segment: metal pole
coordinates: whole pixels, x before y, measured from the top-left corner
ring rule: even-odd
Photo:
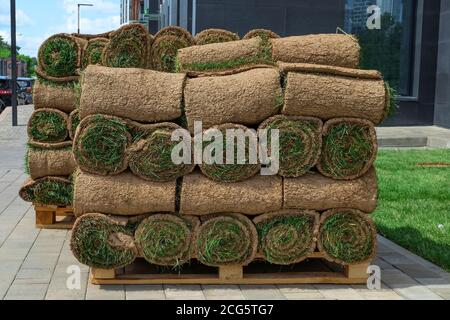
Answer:
[[[77,33],[80,34],[80,4],[77,5],[78,9],[78,17],[77,21],[78,31]]]
[[[11,20],[11,61],[12,71],[11,75],[12,87],[12,99],[11,103],[12,109],[12,126],[18,126],[17,113],[17,58],[16,53],[17,55],[16,40],[16,5],[15,0],[10,0]]]
[[[195,36],[197,32],[197,26],[196,22],[197,16],[197,1],[195,0],[193,0],[192,17],[192,35],[194,35]]]

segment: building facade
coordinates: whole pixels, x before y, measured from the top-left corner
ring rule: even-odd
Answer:
[[[0,76],[6,76],[11,77],[12,75],[12,67],[11,58],[0,58]],[[27,64],[26,62],[22,61],[18,60],[20,61],[17,61],[18,71],[18,77],[28,77]]]
[[[297,35],[313,33],[335,33],[338,28],[358,36],[362,49],[362,67],[376,69],[382,71],[386,80],[397,90],[399,97],[399,108],[395,116],[387,120],[384,125],[437,125],[450,127],[450,27],[450,0],[284,0],[122,0],[122,10],[129,18],[122,23],[134,20],[148,25],[152,33],[167,25],[180,25],[195,34],[207,28],[221,28],[236,32],[242,36],[249,30],[255,28],[268,28],[283,36]],[[368,29],[367,24],[368,19],[373,14],[367,9],[374,4],[378,8],[381,29]]]

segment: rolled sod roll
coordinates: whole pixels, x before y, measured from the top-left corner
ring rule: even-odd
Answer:
[[[377,154],[378,146],[375,128],[371,122],[367,120],[348,118],[338,118],[327,121],[323,128],[323,143],[321,156],[316,168],[324,175],[331,178],[348,180],[358,178],[367,172],[372,166],[375,160]]]
[[[163,28],[156,33],[155,35],[155,39],[165,36],[174,36],[185,39],[191,43],[195,42],[194,41],[194,38],[189,31],[181,27],[172,25]]]
[[[20,197],[27,202],[37,203],[43,205],[69,206],[72,204],[73,196],[73,186],[72,181],[66,178],[60,177],[47,176],[47,177],[40,178],[35,180],[29,179],[24,183],[19,192]]]
[[[211,157],[212,163],[209,164],[204,161],[199,165],[202,173],[214,181],[227,183],[243,181],[255,175],[259,172],[261,167],[258,158],[257,136],[255,132],[242,125],[232,124],[225,124],[213,127],[207,130],[203,133],[204,137],[216,132],[221,132],[223,137],[221,146],[215,146],[216,141],[203,142],[203,155],[206,154]],[[233,130],[234,133],[244,138],[242,140],[229,136],[232,132],[228,130]],[[227,154],[229,151],[233,151],[233,158],[228,159]],[[238,148],[242,147],[244,154],[239,155]]]
[[[66,113],[72,112],[76,107],[76,103],[77,99],[76,97],[75,82],[59,83],[51,83],[47,81],[36,80],[33,89],[33,102],[35,109],[41,109],[45,108],[56,109],[60,110]]]
[[[194,121],[202,121],[203,128],[206,129],[214,125],[229,123],[237,123],[245,125],[254,125],[259,124],[268,117],[277,114],[283,102],[283,96],[280,81],[280,76],[277,70],[270,68],[259,68],[236,74],[218,77],[204,77],[187,80],[184,94],[185,104],[185,109],[189,130],[193,133],[194,125]]]
[[[87,66],[91,64],[96,65],[101,65],[102,63],[102,54],[104,49],[110,41],[106,38],[94,38],[89,40],[84,49],[82,63],[82,67],[83,69],[87,67]]]
[[[253,221],[258,231],[259,239],[259,246],[262,253],[267,261],[274,264],[285,265],[299,263],[308,257],[315,250],[318,230],[319,226],[319,215],[317,212],[304,210],[285,210],[277,212],[264,214],[256,217]]]
[[[230,213],[210,217],[200,226],[196,240],[196,245],[197,259],[202,263],[209,266],[240,265],[244,266],[249,264],[255,257],[257,251],[258,241],[258,235],[255,226],[248,218],[241,214]]]
[[[28,142],[28,148],[26,156],[26,165],[28,173],[33,180],[47,176],[69,176],[75,171],[76,166],[72,151],[72,142],[68,141],[63,143],[48,144],[32,142]]]
[[[194,39],[190,32],[183,28],[176,26],[169,26],[164,28],[163,28],[155,34],[155,40],[151,48],[151,54],[153,66],[155,70],[167,72],[176,72],[176,58],[178,49],[188,47],[194,44]]]
[[[282,200],[283,196],[282,179],[278,176],[263,176],[257,175],[245,181],[234,183],[224,183],[216,182],[199,173],[195,172],[184,177],[182,185],[180,207],[180,213],[188,215],[204,215],[212,213],[235,212],[251,215],[255,215],[282,209]]]
[[[253,29],[248,32],[243,38],[244,39],[249,39],[257,37],[264,38],[270,38],[274,39],[276,38],[280,38],[280,36],[274,32],[270,30],[260,28],[258,29]]]
[[[68,34],[60,33],[62,34],[55,34],[43,42],[38,51],[38,65],[37,70],[39,75],[48,80],[56,78],[62,81],[71,81],[73,76],[78,76],[82,57],[83,49],[87,41],[83,39],[72,36]]]
[[[263,64],[273,65],[271,57],[271,45],[268,39],[255,38],[221,43],[214,43],[203,45],[198,45],[185,48],[178,50],[178,71],[185,72],[210,72],[214,71],[219,72],[224,70],[237,69],[246,66],[251,66]]]
[[[133,23],[131,24],[125,25],[110,34],[110,40],[102,52],[102,65],[117,68],[147,68],[150,64],[150,47],[153,39],[144,26],[138,23]]]
[[[87,172],[104,175],[112,175],[119,174],[128,168],[128,159],[126,155],[126,150],[132,140],[131,134],[129,132],[126,122],[117,117],[102,115],[94,115],[85,118],[80,123],[76,132],[73,145],[74,156],[78,167]]]
[[[150,263],[163,266],[180,266],[190,260],[193,254],[194,248],[194,239],[200,224],[199,218],[193,217],[182,217],[172,214],[157,214],[149,217],[142,221],[137,228],[135,234],[135,241],[139,251],[144,258]]]
[[[270,139],[271,135],[271,130],[279,129],[279,169],[278,174],[285,177],[299,177],[307,172],[316,165],[320,155],[322,142],[322,128],[323,124],[320,119],[311,117],[302,117],[277,115],[268,119],[259,126],[259,131],[266,129],[268,138],[268,148],[269,154],[272,147],[272,143]]]
[[[67,139],[68,135],[68,118],[67,114],[59,110],[55,109],[42,108],[34,111],[29,120],[27,130],[29,138],[37,142],[61,142]]]
[[[175,164],[172,158],[172,153],[179,142],[171,141],[172,132],[182,128],[174,123],[161,123],[147,126],[146,131],[146,137],[136,142],[127,149],[128,161],[131,171],[138,176],[146,180],[153,181],[169,181],[174,180],[189,173],[194,169],[195,165],[192,160],[192,154],[190,154],[191,164]]]
[[[310,173],[298,178],[284,178],[284,208],[289,209],[307,209],[321,211],[336,208],[354,208],[369,213],[373,212],[376,208],[377,200],[377,180],[374,168],[371,168],[366,174],[359,178],[354,180],[335,180],[316,173]]]
[[[334,118],[345,117],[360,118],[369,120],[376,125],[382,122],[386,116],[390,107],[390,98],[383,79],[377,79],[361,78],[328,74],[316,74],[289,72],[287,76],[287,82],[285,92],[285,102],[282,113],[287,115],[306,116],[311,116],[320,118],[326,120]]]
[[[115,32],[113,31],[107,31],[107,32],[96,34],[84,34],[72,33],[71,35],[76,37],[84,39],[88,41],[97,38],[104,38],[109,39],[111,33]]]
[[[168,72],[175,72],[177,67],[177,63],[176,59],[178,50],[182,48],[188,47],[193,45],[193,42],[188,38],[179,36],[171,35],[165,35],[163,36],[157,37],[152,45],[152,61],[154,69],[159,71]]]
[[[304,63],[295,63],[277,62],[276,64],[278,68],[281,72],[286,74],[289,72],[300,72],[318,74],[325,74],[332,75],[349,77],[363,79],[371,79],[378,80],[382,79],[382,75],[379,71],[375,70],[371,70],[355,69],[340,67],[325,65],[314,64]]]
[[[183,93],[183,87],[185,78],[185,74],[162,73],[157,71],[128,68],[111,68],[90,65],[86,68],[83,79],[80,103],[80,118],[82,119],[89,115],[96,114],[106,114],[130,119],[142,122],[157,122],[173,120],[181,116],[181,104]]]
[[[333,209],[322,214],[320,221],[320,226],[318,240],[318,248],[325,256],[327,260],[344,265],[359,264],[372,261],[376,253],[376,227],[372,221],[371,217],[357,210],[349,209]]]
[[[116,176],[103,176],[86,173],[79,171],[75,174],[74,187],[74,212],[76,216],[94,212],[123,216],[138,215],[153,212],[175,212],[176,181],[170,182],[152,182],[141,179],[129,172],[124,173]]]
[[[315,64],[330,65],[357,69],[359,66],[361,49],[357,39],[353,36],[340,34],[317,34],[315,35],[310,35],[296,36],[274,39],[271,40],[272,46],[272,55],[274,61],[279,61],[295,63],[308,63]]]
[[[81,263],[90,267],[106,269],[113,269],[123,267],[130,264],[136,259],[138,251],[135,245],[133,236],[134,230],[132,226],[124,224],[112,218],[102,214],[94,213],[89,213],[77,219],[73,227],[71,236],[70,245],[71,250],[77,260]]]
[[[69,114],[68,123],[69,136],[71,140],[74,140],[76,131],[77,128],[80,123],[79,111],[80,110],[76,109]]]
[[[229,31],[222,29],[210,28],[212,29],[206,29],[197,34],[196,35],[194,39],[195,39],[195,44],[198,45],[202,45],[214,43],[220,43],[234,41],[239,40],[239,35],[230,31]]]

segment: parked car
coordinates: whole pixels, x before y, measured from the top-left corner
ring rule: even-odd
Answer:
[[[20,88],[20,96],[22,97],[18,98],[23,100],[24,104],[32,104],[33,102],[32,92],[33,92],[34,79],[33,78],[29,78],[19,77],[17,80],[18,85]]]
[[[0,76],[0,112],[4,110],[7,107],[11,105],[12,91],[11,78],[3,76]],[[24,104],[31,99],[31,95],[32,89],[27,86],[26,87],[22,87],[18,80],[17,83],[17,104],[20,105]],[[21,80],[23,81],[22,85],[27,85],[27,83],[29,78],[25,78],[26,80]]]

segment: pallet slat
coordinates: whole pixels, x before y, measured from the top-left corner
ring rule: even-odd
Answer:
[[[133,267],[120,268],[116,270],[112,269],[108,270],[103,269],[91,268],[90,280],[94,284],[100,285],[105,284],[365,284],[368,276],[366,272],[369,263],[358,265],[353,265],[342,267],[340,271],[336,271],[332,268],[328,267],[328,263],[324,263],[320,253],[315,253],[310,256],[310,260],[320,260],[320,268],[316,266],[316,270],[300,271],[266,272],[263,269],[250,271],[246,267],[238,266],[226,266],[215,268],[215,272],[208,269],[207,273],[198,272],[174,274],[175,273],[161,273],[155,272],[149,273],[133,270]],[[149,269],[156,266],[147,263]]]
[[[47,206],[38,204],[34,204],[35,213],[36,219],[36,227],[44,229],[72,229],[75,218],[72,207],[61,207],[49,205]]]

